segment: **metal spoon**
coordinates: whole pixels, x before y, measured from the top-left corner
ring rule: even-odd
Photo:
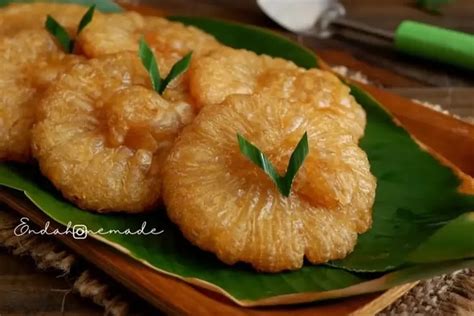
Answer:
[[[343,30],[347,30],[371,36],[394,43],[395,48],[404,53],[469,69],[474,70],[474,35],[407,20],[402,22],[394,32],[377,28],[346,18],[346,11],[343,5],[336,0],[257,0],[258,5],[264,13],[284,28],[295,33],[324,38],[329,37],[335,33]]]

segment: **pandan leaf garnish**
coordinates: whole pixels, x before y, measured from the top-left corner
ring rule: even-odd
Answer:
[[[152,50],[143,38],[141,38],[139,46],[139,56],[150,77],[152,84],[153,88],[158,94],[162,95],[167,87],[171,81],[186,71],[189,67],[192,55],[192,52],[190,52],[177,62],[173,66],[168,74],[165,78],[161,78],[159,67],[154,54]]]
[[[237,134],[238,141],[241,153],[248,158],[265,172],[273,181],[283,196],[288,197],[291,191],[293,181],[297,173],[309,152],[307,132],[305,132],[300,141],[299,141],[292,154],[289,161],[286,173],[284,176],[280,176],[278,172],[264,153],[254,145],[247,140],[242,135]]]

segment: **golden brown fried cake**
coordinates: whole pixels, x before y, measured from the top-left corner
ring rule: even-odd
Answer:
[[[83,208],[103,212],[111,211],[136,213],[152,209],[157,203],[160,196],[162,163],[181,128],[193,119],[192,107],[188,104],[167,101],[151,89],[151,84],[147,73],[135,53],[127,52],[94,59],[75,65],[50,88],[41,102],[38,113],[38,122],[33,130],[33,150],[42,171],[62,193],[67,198]]]
[[[264,55],[259,55],[246,50],[237,50],[226,47],[222,47],[213,51],[200,59],[199,63],[193,63],[189,71],[190,83],[190,92],[199,107],[223,102],[229,95],[240,94],[266,93],[286,99],[288,103],[297,106],[302,103],[311,104],[328,113],[332,112],[334,117],[338,117],[336,124],[358,139],[362,136],[365,126],[365,113],[349,93],[349,89],[340,83],[337,77],[327,72],[316,69],[306,70],[299,68],[291,62],[285,60]]]
[[[0,67],[2,71],[0,75],[0,160],[27,161],[30,157],[30,130],[34,120],[34,113],[32,101],[32,97],[35,93],[35,90],[25,84],[29,80],[25,77],[17,74],[21,72],[21,68],[5,62],[0,57]]]
[[[65,26],[68,31],[75,32],[77,26],[82,16],[86,11],[88,7],[72,4],[38,3],[31,3],[27,4],[11,4],[6,7],[0,8],[0,36],[7,36],[14,35],[23,30],[32,29],[38,30],[43,29],[46,18],[48,14],[54,17],[61,25]],[[96,11],[95,15],[100,14]]]
[[[44,28],[44,24],[47,14],[51,14],[68,28],[76,27],[82,15],[87,8],[74,5],[42,4],[17,4],[0,9],[0,66],[2,70],[0,74],[0,160],[27,161],[31,158],[30,150],[31,128],[34,121],[35,107],[41,94],[58,75],[77,61],[79,57],[65,55],[52,37]]]
[[[365,113],[350,94],[347,86],[341,84],[338,78],[328,72],[315,69],[305,70],[288,61],[263,55],[257,55],[251,51],[233,49],[226,47],[215,50],[201,59],[198,63],[192,64],[190,71],[190,85],[191,93],[200,107],[211,104],[222,103],[228,95],[243,94],[264,93],[283,98],[288,102],[288,106],[299,106],[303,103],[314,106],[333,118],[327,124],[334,124],[351,135],[358,139],[363,135],[365,127]]]
[[[304,258],[315,264],[345,257],[352,251],[357,241],[357,235],[368,230],[371,225],[371,210],[375,194],[376,181],[372,174],[366,154],[360,149],[352,136],[342,132],[334,124],[328,124],[328,114],[309,103],[302,102],[299,106],[290,106],[287,99],[265,93],[253,95],[235,95],[228,97],[224,103],[204,107],[196,119],[182,132],[170,153],[164,168],[164,187],[163,195],[169,217],[177,224],[187,239],[204,250],[214,252],[224,263],[233,264],[240,261],[249,263],[259,271],[274,272],[301,268]],[[284,197],[265,173],[240,153],[236,135],[240,133],[264,152],[282,175],[285,172],[291,153],[306,130],[309,138],[309,155],[296,176],[290,197]]]
[[[125,51],[138,51],[139,41],[143,37],[155,53],[162,76],[166,76],[174,64],[191,51],[193,52],[192,62],[195,63],[203,55],[221,45],[210,35],[203,32],[196,28],[157,17],[146,17],[134,12],[128,12],[123,14],[111,14],[98,17],[79,35],[79,43],[86,55],[91,58]],[[184,101],[188,103],[193,103],[189,93],[188,75],[186,74],[171,83],[173,89],[168,89],[165,93],[167,98],[176,101]]]
[[[192,51],[198,56],[207,53],[221,45],[210,35],[198,29],[191,26],[186,26],[178,22],[172,22],[160,17],[146,17],[134,12],[128,12],[123,14],[111,14],[98,17],[81,34],[79,38],[79,42],[82,46],[85,53],[88,57],[93,57],[125,51],[137,51],[139,41],[143,36],[150,46],[156,51],[158,55],[162,54],[169,58],[180,58]]]
[[[38,60],[36,65],[30,64],[22,65],[14,64],[0,56],[0,66],[2,70],[0,74],[0,160],[4,160],[24,162],[30,160],[31,156],[31,129],[35,119],[35,115],[36,107],[42,94],[52,81],[69,67],[78,61],[80,57],[74,56],[70,56],[59,54],[51,54],[52,57]]]
[[[350,93],[350,88],[341,83],[339,79],[334,75],[328,72],[317,69],[305,70],[301,69],[282,70],[284,71],[271,69],[267,71],[258,78],[257,89],[257,93],[264,93],[283,98],[288,101],[288,106],[300,106],[303,104],[314,106],[328,118],[327,124],[333,125],[333,129],[338,129],[342,132],[352,135],[357,141],[363,136],[366,123],[366,116],[362,107],[358,104]]]
[[[258,90],[257,81],[260,76],[264,75],[266,71],[272,69],[276,72],[287,69],[297,69],[296,65],[289,61],[264,55],[258,55],[250,51],[233,49],[229,47],[221,47],[212,51],[208,54],[200,59],[198,63],[193,63],[189,71],[191,95],[196,99],[198,107],[223,102],[227,96],[234,94],[252,94]]]

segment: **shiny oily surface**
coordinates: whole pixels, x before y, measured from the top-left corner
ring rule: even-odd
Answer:
[[[326,122],[353,136],[357,140],[361,138],[364,132],[366,120],[364,111],[351,95],[348,87],[342,84],[339,79],[330,73],[316,69],[306,70],[299,68],[289,61],[264,55],[257,55],[252,52],[225,47],[215,50],[200,59],[199,63],[194,63],[190,70],[190,85],[191,93],[200,107],[223,102],[229,96],[235,94],[245,94],[262,93],[286,99],[288,106],[301,106],[301,104],[317,107],[320,111],[325,113],[324,117]]]
[[[0,36],[6,36],[15,35],[20,31],[28,29],[33,29],[37,30],[44,29],[44,24],[48,14],[53,17],[71,33],[75,32],[80,19],[87,10],[84,6],[72,4],[38,3],[30,3],[26,4],[11,4],[6,7],[0,9]],[[95,16],[100,15],[100,12],[95,12]]]
[[[192,62],[196,63],[200,56],[207,53],[220,45],[212,36],[196,28],[167,20],[163,18],[144,16],[134,12],[127,12],[119,14],[110,14],[97,17],[92,22],[79,36],[79,43],[86,56],[95,57],[125,51],[138,51],[140,38],[144,38],[155,54],[162,78],[166,76],[174,64],[191,51],[193,52]],[[188,87],[188,76],[185,74],[171,83],[173,88],[164,93],[170,98],[176,101],[180,100],[192,103]]]
[[[122,53],[90,60],[76,65],[50,88],[40,104],[37,123],[33,131],[33,149],[43,174],[48,177],[64,196],[82,208],[105,212],[111,211],[136,213],[153,209],[159,201],[161,188],[161,174],[162,163],[177,134],[183,126],[191,121],[194,115],[191,105],[183,102],[170,102],[151,89],[147,73],[135,53]]]
[[[250,95],[236,95],[228,97],[224,103],[204,107],[195,121],[183,131],[168,157],[164,170],[164,199],[170,219],[178,225],[187,239],[204,250],[214,252],[224,263],[232,264],[241,261],[251,264],[258,271],[273,272],[302,268],[304,258],[315,264],[345,257],[352,251],[357,241],[358,234],[367,231],[372,224],[371,210],[375,194],[376,181],[371,173],[366,154],[360,149],[352,136],[340,132],[334,125],[326,124],[323,111],[309,104],[303,104],[297,107],[288,107],[285,99],[265,94]],[[283,197],[268,176],[239,152],[236,134],[240,133],[264,152],[280,173],[284,172],[293,149],[305,131],[309,134],[309,156],[296,176],[291,195],[287,198]]]
[[[250,51],[233,49],[229,47],[221,47],[210,52],[201,58],[199,63],[192,63],[190,70],[190,81],[191,93],[196,100],[200,108],[210,104],[215,104],[223,102],[227,96],[234,94],[251,94],[258,89],[258,78],[271,68],[276,72],[287,69],[297,69],[296,65],[289,61],[264,55],[258,55]]]
[[[0,9],[0,66],[2,70],[0,74],[0,160],[27,161],[31,158],[30,144],[31,138],[31,128],[34,122],[35,108],[42,93],[57,76],[80,59],[78,56],[66,56],[57,45],[52,37],[44,28],[44,23],[47,14],[51,14],[69,29],[75,27],[86,9],[82,6],[51,4],[14,4]]]
[[[155,50],[157,54],[163,54],[172,58],[178,58],[182,57],[191,51],[197,56],[204,54],[221,45],[214,38],[214,37],[198,29],[191,26],[186,26],[178,22],[172,22],[164,18],[144,16],[134,12],[128,12],[117,14],[109,14],[96,17],[92,22],[81,34],[79,38],[79,42],[83,48],[84,53],[89,57],[93,57],[125,51],[137,51],[139,41],[143,36],[150,46]]]

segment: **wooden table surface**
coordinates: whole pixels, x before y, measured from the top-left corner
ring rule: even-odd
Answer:
[[[180,14],[218,17],[267,27],[280,31],[301,43],[317,51],[320,56],[332,65],[344,65],[364,73],[374,83],[402,95],[439,104],[452,112],[461,116],[474,116],[474,77],[472,73],[451,67],[403,56],[393,51],[390,46],[380,42],[347,34],[324,40],[319,40],[307,37],[295,36],[284,31],[261,13],[254,0],[144,0],[145,3],[158,5],[164,10],[173,14]],[[40,272],[36,270],[32,261],[24,258],[16,258],[0,248],[0,316],[9,315],[102,315],[102,310],[90,302],[69,293],[64,300],[64,296],[71,287],[71,282],[52,272]],[[414,0],[345,0],[344,3],[350,17],[362,22],[379,27],[393,30],[400,21],[408,18],[456,29],[474,34],[474,0],[458,0],[443,9],[443,15],[432,15],[414,8]],[[65,313],[60,313],[64,301]]]

